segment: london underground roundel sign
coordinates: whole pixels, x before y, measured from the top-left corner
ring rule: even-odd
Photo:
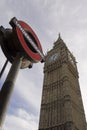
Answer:
[[[44,60],[44,55],[43,54],[41,45],[39,40],[35,33],[29,25],[22,21],[18,21],[15,17],[10,21],[10,24],[14,27],[15,25],[16,29],[16,32],[20,43],[26,54],[30,57],[33,62],[37,62],[43,60]]]

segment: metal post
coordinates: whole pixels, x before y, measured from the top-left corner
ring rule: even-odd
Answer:
[[[7,65],[8,61],[7,59],[0,73],[0,78],[1,78],[4,71]]]
[[[10,70],[4,83],[0,92],[0,130],[2,129],[2,127],[6,114],[7,108],[9,104],[10,98],[11,97],[14,86],[15,81],[17,77],[17,75],[21,66],[22,62],[22,58],[20,54],[18,53],[15,59],[13,64],[12,65]]]

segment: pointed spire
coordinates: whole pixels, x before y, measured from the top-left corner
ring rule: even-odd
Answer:
[[[61,38],[60,32],[59,34],[59,38]]]
[[[59,32],[59,36],[57,40],[58,41],[62,40],[63,41],[61,37],[61,34]]]
[[[63,42],[62,37],[61,39],[61,34],[59,32],[58,37],[58,38],[54,44],[60,43]]]
[[[57,38],[56,42],[54,42],[54,47],[56,47],[58,45],[65,45],[65,44],[61,37],[61,34],[59,32],[58,36],[58,40]]]

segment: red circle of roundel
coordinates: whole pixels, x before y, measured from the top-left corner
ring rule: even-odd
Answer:
[[[23,48],[28,55],[30,57],[35,61],[39,61],[43,58],[39,55],[41,54],[35,53],[30,49],[26,43],[22,33],[18,27],[16,27],[17,34],[20,42]],[[42,52],[42,48],[40,42],[38,38],[34,32],[31,27],[24,22],[23,21],[19,21],[19,23],[23,28],[31,33],[35,40],[37,44],[39,50]]]

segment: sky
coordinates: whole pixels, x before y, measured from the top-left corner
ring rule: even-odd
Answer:
[[[81,92],[83,101],[86,118],[87,118],[87,87],[86,83],[87,79],[87,0],[34,0],[1,0],[0,3],[0,27],[1,25],[7,28],[12,28],[9,24],[10,19],[14,17],[14,16],[18,19],[24,21],[32,27],[34,31],[37,35],[41,43],[43,50],[44,54],[53,47],[53,43],[57,40],[58,36],[59,32],[60,33],[62,38],[70,50],[74,55],[76,57],[79,75],[79,79]],[[15,84],[14,89],[10,103],[8,109],[5,121],[3,127],[4,130],[37,130],[38,128],[39,120],[40,108],[42,91],[43,83],[43,68],[44,64],[42,63],[38,63],[34,64],[32,69],[28,69],[28,68],[20,70]],[[0,79],[0,87],[1,87],[11,66],[10,63],[9,63],[2,77],[2,79]],[[4,65],[6,59],[2,52],[1,48],[0,50],[0,70],[2,69],[3,63]]]

